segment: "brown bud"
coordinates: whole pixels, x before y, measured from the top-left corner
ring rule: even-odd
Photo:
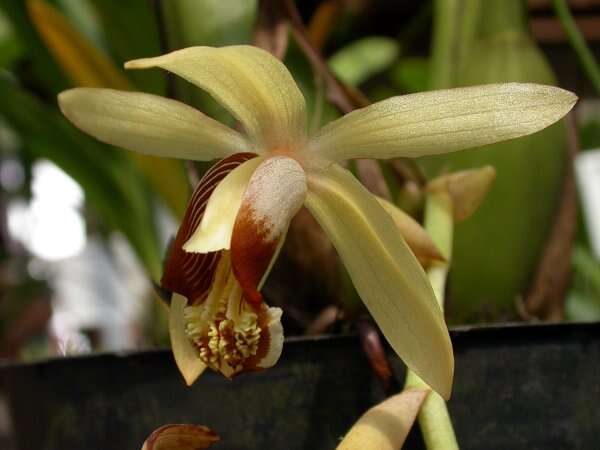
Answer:
[[[428,183],[427,188],[428,192],[435,192],[446,191],[450,196],[453,203],[453,211],[454,221],[458,223],[468,218],[476,211],[483,201],[496,175],[495,169],[491,166],[485,166],[480,168],[461,171],[452,173],[438,177]]]
[[[212,430],[206,426],[185,424],[169,424],[156,429],[146,440],[143,445],[142,450],[199,450],[208,448],[213,444],[219,441],[219,436]]]
[[[400,233],[405,240],[412,251],[422,263],[427,263],[433,260],[444,261],[444,258],[439,250],[423,227],[414,219],[392,203],[378,196],[377,199],[380,204],[392,218],[398,228]]]

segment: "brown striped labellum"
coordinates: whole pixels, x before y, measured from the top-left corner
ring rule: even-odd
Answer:
[[[181,348],[189,350],[190,344],[198,361],[193,365],[202,364],[230,378],[239,373],[270,367],[276,363],[281,353],[283,341],[283,330],[280,320],[282,312],[279,308],[268,307],[259,296],[258,301],[249,301],[233,270],[230,251],[226,250],[206,253],[188,253],[182,247],[200,225],[209,198],[221,181],[235,168],[257,156],[251,153],[238,153],[220,161],[207,172],[195,189],[167,260],[161,282],[161,286],[174,294],[171,306],[171,339],[176,362],[189,385],[202,372],[203,366],[191,372],[189,358],[183,358],[178,353]],[[184,311],[173,311],[181,307]],[[189,342],[175,342],[184,339]]]

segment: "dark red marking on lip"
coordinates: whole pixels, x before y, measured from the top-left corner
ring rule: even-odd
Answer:
[[[277,249],[278,240],[267,241],[268,229],[264,223],[254,221],[251,212],[246,208],[242,207],[239,212],[233,230],[231,246],[231,254],[233,271],[244,292],[245,298],[252,303],[257,304],[261,303],[263,299],[262,295],[258,290],[258,286],[272,259]]]

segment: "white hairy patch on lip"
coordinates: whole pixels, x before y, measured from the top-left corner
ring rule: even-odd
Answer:
[[[275,156],[264,161],[253,174],[244,195],[243,207],[247,205],[249,215],[252,221],[261,227],[265,234],[264,238],[266,242],[271,242],[279,237],[286,228],[290,220],[303,204],[307,190],[307,182],[305,172],[298,162],[293,159],[282,156]]]

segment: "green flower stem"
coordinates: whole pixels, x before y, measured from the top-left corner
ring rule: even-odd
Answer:
[[[583,68],[598,94],[600,94],[600,68],[577,26],[571,14],[568,6],[565,0],[553,0],[554,9],[568,38],[578,57]]]
[[[453,219],[453,205],[449,194],[445,192],[427,193],[425,208],[425,228],[445,258],[446,262],[433,263],[426,272],[433,288],[436,298],[443,310],[445,284],[451,256],[454,224]],[[444,399],[435,392],[431,392],[423,404],[419,413],[418,418],[424,441],[428,450],[450,450],[459,449],[451,420]],[[405,383],[405,388],[428,388],[427,384],[412,371],[408,371]]]
[[[459,24],[456,19],[458,14],[460,4],[460,0],[435,0],[433,17],[434,29],[432,40],[432,51],[430,77],[429,84],[431,89],[438,89],[451,87],[453,83],[454,73],[454,61],[456,50],[455,43]]]
[[[474,42],[479,23],[482,0],[433,0],[433,29],[431,59],[431,66],[429,84],[429,89],[444,89],[456,86],[456,79]]]

